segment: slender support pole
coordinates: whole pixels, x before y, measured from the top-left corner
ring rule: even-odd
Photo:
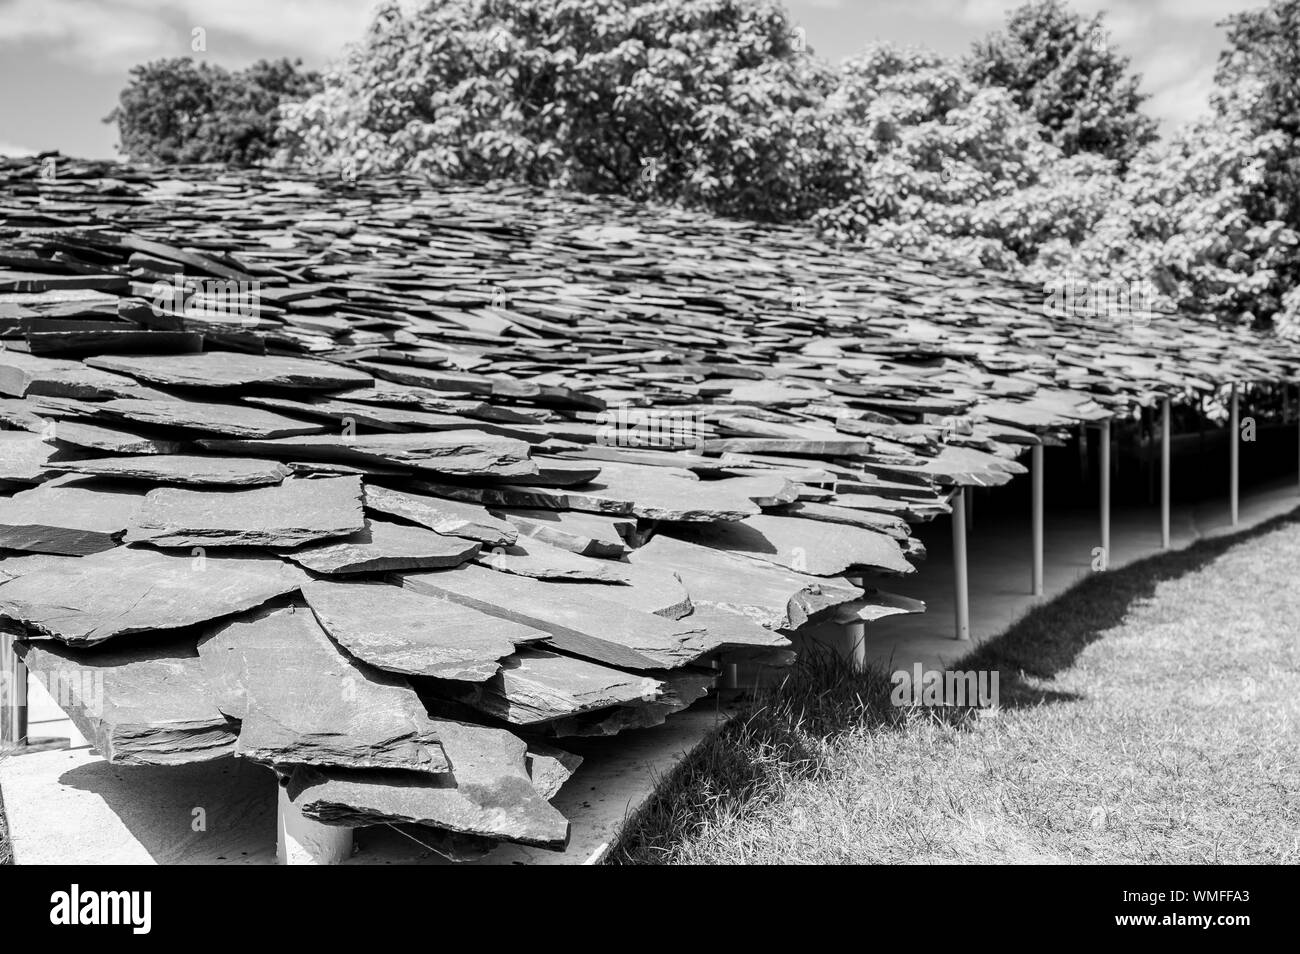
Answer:
[[[963,498],[965,503],[966,529],[968,534],[974,531],[974,512],[975,488],[971,487],[963,491]]]
[[[1100,496],[1100,525],[1104,567],[1108,570],[1111,564],[1110,533],[1111,463],[1111,421],[1107,419],[1101,423],[1099,456]]]
[[[846,658],[851,661],[854,670],[861,671],[865,666],[865,631],[866,623],[862,620],[853,620],[845,625],[845,639],[846,643],[845,652]]]
[[[1040,443],[1033,445],[1031,453],[1031,492],[1032,556],[1032,595],[1041,597],[1044,592],[1044,516],[1043,511],[1044,469],[1044,446]]]
[[[1297,387],[1297,413],[1296,417],[1297,423],[1297,429],[1298,439],[1300,439],[1300,384]],[[1300,480],[1298,480],[1297,488],[1300,492]]]
[[[953,509],[952,520],[955,599],[955,638],[959,640],[970,640],[968,575],[966,545],[966,529],[965,516],[967,488],[960,488],[952,498]]]
[[[1239,462],[1240,440],[1239,415],[1239,398],[1237,382],[1231,385],[1230,430],[1229,437],[1230,459],[1230,501],[1231,523],[1235,528],[1239,522]]]
[[[846,620],[843,627],[843,646],[842,653],[845,659],[849,661],[855,670],[860,671],[865,667],[865,644],[866,624],[864,620],[854,618]],[[861,588],[865,586],[863,578],[859,576],[845,578],[849,584]]]
[[[1155,504],[1156,484],[1156,475],[1154,463],[1155,447],[1155,427],[1152,420],[1154,413],[1148,413],[1148,409],[1144,407],[1141,410],[1143,470],[1146,478],[1147,488],[1147,504]]]
[[[27,742],[28,730],[27,679],[27,669],[14,652],[14,639],[12,635],[0,634],[0,751],[12,752],[21,751]]]
[[[722,688],[730,690],[738,689],[738,668],[736,662],[722,662]]]
[[[1088,438],[1087,425],[1082,422],[1078,425],[1077,444],[1079,453],[1080,481],[1081,485],[1086,488],[1088,480],[1089,469],[1088,452]]]
[[[351,856],[353,844],[353,828],[327,825],[303,815],[291,802],[283,785],[277,785],[278,794],[277,813],[277,862],[282,865],[324,865],[339,864]]]
[[[1171,433],[1172,429],[1171,416],[1171,398],[1165,397],[1163,401],[1161,426],[1162,430],[1161,441],[1161,533],[1162,547],[1168,549],[1171,545]]]

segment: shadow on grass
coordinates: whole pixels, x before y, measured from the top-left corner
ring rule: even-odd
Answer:
[[[1005,632],[975,648],[952,667],[957,669],[999,671],[1000,702],[1004,709],[1068,699],[1070,694],[1062,694],[1035,684],[1072,667],[1081,652],[1111,629],[1120,625],[1135,605],[1153,596],[1159,583],[1199,570],[1239,543],[1270,533],[1300,518],[1285,514],[1238,533],[1199,541],[1184,549],[1151,556],[1111,572],[1091,574],[1051,601],[1033,608]]]
[[[812,642],[778,687],[759,691],[746,709],[712,733],[656,784],[653,795],[627,821],[606,859],[609,864],[653,864],[671,860],[674,848],[708,825],[760,805],[786,783],[817,778],[838,738],[852,732],[897,730],[922,719],[939,721],[959,730],[970,724],[975,710],[965,707],[916,709],[892,704],[890,675],[883,669],[857,670],[831,649]],[[1111,572],[1090,575],[1050,602],[1034,608],[1004,633],[979,646],[951,668],[998,671],[1000,707],[1017,708],[1073,700],[1076,694],[1056,691],[1040,683],[1071,667],[1084,649],[1121,623],[1134,605],[1153,596],[1159,583],[1201,569],[1236,544],[1271,532],[1300,518],[1287,514],[1237,534],[1200,541],[1184,549],[1147,558]]]

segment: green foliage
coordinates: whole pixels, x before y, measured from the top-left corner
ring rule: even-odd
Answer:
[[[394,4],[381,9],[364,40],[325,78],[322,92],[284,110],[282,159],[351,174],[401,173],[475,179],[500,178],[698,206],[725,214],[776,221],[812,219],[831,236],[932,252],[1005,268],[1031,260],[1043,243],[1078,241],[1114,187],[1113,164],[1098,155],[1066,157],[1006,90],[982,87],[959,67],[934,55],[879,46],[835,70],[810,55],[778,4],[743,0],[451,0],[407,12]]]
[[[364,40],[326,78],[322,93],[285,111],[286,159],[364,173],[399,172],[479,179],[505,177],[584,190],[690,203],[728,214],[767,219],[805,217],[843,193],[846,140],[819,109],[833,74],[807,52],[776,2],[743,0],[511,0],[451,0],[406,13],[394,3],[382,9]]]
[[[956,64],[926,50],[904,50],[880,44],[844,64],[837,88],[827,103],[830,117],[853,135],[856,187],[851,198],[818,214],[814,220],[826,233],[841,238],[956,258],[980,265],[1013,269],[1031,259],[1045,242],[1078,242],[1117,186],[1112,162],[1096,156],[1063,157],[1060,149],[1044,140],[1036,123],[1018,108],[1006,89],[980,87]]]
[[[1251,226],[1269,244],[1251,257],[1253,286],[1267,284],[1268,291],[1250,303],[1257,317],[1271,314],[1282,333],[1300,338],[1300,266],[1292,237],[1300,230],[1300,0],[1272,0],[1267,6],[1232,16],[1227,21],[1227,47],[1220,55],[1213,101],[1220,123],[1225,121],[1271,144],[1266,162],[1259,164],[1262,179],[1244,207]]]
[[[1300,144],[1296,138],[1300,80],[1300,0],[1274,0],[1268,7],[1229,19],[1228,47],[1220,57],[1212,114],[1143,149],[1135,158],[1105,213],[1081,242],[1043,247],[1034,268],[1041,275],[1080,274],[1093,277],[1152,279],[1168,301],[1184,310],[1208,312],[1227,319],[1275,326],[1283,335],[1300,337]]]
[[[1068,156],[1083,152],[1097,153],[1125,165],[1141,147],[1155,138],[1156,122],[1139,110],[1146,97],[1138,92],[1139,77],[1130,72],[1130,60],[1114,51],[1107,38],[1101,13],[1086,20],[1059,0],[1035,0],[1010,13],[1005,30],[977,43],[966,65],[977,84],[1009,89],[1015,103],[1042,125],[1043,134]]]
[[[1187,311],[1203,311],[1245,321],[1275,320],[1289,326],[1297,312],[1293,289],[1300,274],[1300,235],[1286,224],[1289,214],[1268,186],[1292,154],[1287,137],[1276,131],[1257,135],[1247,124],[1214,117],[1197,122],[1139,154],[1104,214],[1081,243],[1045,248],[1035,264],[1038,273],[1153,280],[1168,301]]]
[[[155,61],[132,68],[130,84],[119,95],[119,104],[104,121],[118,124],[121,150],[133,161],[168,163],[219,162],[245,166],[272,158],[280,104],[309,95],[320,84],[316,73],[299,71],[299,63],[283,59],[276,61],[261,60],[244,70],[234,72],[206,63],[195,64],[189,57]]]
[[[1234,15],[1227,19],[1227,48],[1221,53],[1215,79],[1219,90],[1215,103],[1221,113],[1248,120],[1256,131],[1278,130],[1293,138],[1300,135],[1300,0],[1273,0],[1266,7]]]

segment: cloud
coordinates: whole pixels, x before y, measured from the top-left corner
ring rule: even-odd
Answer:
[[[10,0],[0,5],[0,47],[10,47],[36,45],[47,47],[62,58],[95,66],[123,61],[132,63],[174,40],[173,31],[154,16],[129,9],[118,3],[95,4],[73,0]]]
[[[101,72],[117,72],[141,62],[158,57],[190,55],[192,30],[199,27],[207,31],[207,53],[217,60],[250,59],[265,51],[323,62],[338,55],[346,44],[361,37],[376,2],[364,0],[174,0],[166,5],[147,0],[0,0],[0,48],[36,45],[61,60]],[[229,51],[220,48],[225,39],[234,40]]]
[[[1214,88],[1214,64],[1202,64],[1164,77],[1160,83],[1150,82],[1144,83],[1144,87],[1151,92],[1151,97],[1144,106],[1146,111],[1173,125],[1177,125],[1191,121],[1202,115],[1208,110],[1210,96]]]
[[[1157,0],[1150,5],[1156,8],[1156,12],[1161,18],[1193,21],[1214,24],[1233,14],[1259,8],[1265,5],[1265,0]]]
[[[0,156],[29,156],[35,154],[35,150],[22,146],[0,141]]]
[[[361,37],[377,3],[364,0],[268,0],[222,0],[216,4],[209,0],[182,0],[172,6],[182,9],[182,15],[191,25],[224,32],[263,46],[289,46],[309,54],[327,58],[339,54],[345,45]],[[117,0],[149,8],[156,6],[156,0]]]
[[[1157,20],[1213,24],[1232,14],[1262,6],[1266,0],[1067,0],[1067,6],[1083,16],[1090,17],[1097,13],[1105,13],[1107,24],[1147,24]],[[955,21],[977,26],[1001,25],[1009,12],[1023,5],[1027,0],[884,0],[876,6],[884,6],[891,12],[917,17],[933,17],[943,22]],[[823,0],[813,3],[808,0],[801,0],[805,5],[830,6],[836,0]]]

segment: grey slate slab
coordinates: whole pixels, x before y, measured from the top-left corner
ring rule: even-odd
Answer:
[[[281,483],[290,472],[289,468],[275,462],[256,458],[234,458],[209,455],[160,454],[151,456],[98,457],[46,464],[44,470],[52,472],[63,472],[169,484],[231,486],[257,486]]]
[[[69,644],[95,644],[114,637],[182,627],[249,609],[298,588],[306,579],[302,571],[273,557],[171,554],[145,549],[120,547],[33,572],[0,585],[0,618],[26,626],[32,638],[53,638]]]
[[[224,351],[206,351],[194,354],[136,356],[128,355],[108,355],[86,359],[87,366],[122,374],[157,385],[226,388],[243,387],[254,384],[267,386],[324,389],[369,385],[373,380],[369,374],[326,361],[275,355],[254,355]]]
[[[397,769],[435,773],[448,771],[436,728],[413,689],[401,678],[369,668],[348,657],[328,638],[307,607],[277,604],[212,626],[197,645],[203,672],[222,711],[240,722],[237,753],[264,762]]]
[[[525,744],[503,730],[444,721],[439,728],[452,767],[453,785],[446,776],[424,776],[411,773],[370,773],[297,769],[289,779],[288,792],[293,804],[306,814],[332,823],[359,824],[406,822],[430,825],[450,831],[557,849],[567,845],[570,824],[536,789],[527,772]]]
[[[353,535],[282,551],[281,555],[315,573],[330,575],[341,575],[401,570],[450,568],[474,558],[480,549],[478,543],[460,538],[442,535],[424,528],[377,519],[366,519],[364,529]]]
[[[364,529],[360,479],[354,476],[319,478],[291,478],[278,485],[245,489],[193,489],[164,487],[149,491],[125,538],[128,543],[146,542],[158,547],[218,547],[239,546],[292,547],[315,541],[351,535]]]
[[[395,575],[404,585],[418,593],[442,597],[498,617],[525,624],[550,634],[554,647],[605,664],[635,669],[661,668],[684,664],[708,651],[708,635],[685,622],[671,620],[572,590],[572,584],[547,582],[498,572],[471,564],[453,570]]]
[[[0,500],[0,548],[33,552],[80,556],[115,548],[140,509],[142,495],[94,479],[55,483],[47,483]]]
[[[496,675],[500,660],[514,652],[517,647],[546,640],[549,634],[526,624],[486,614],[468,606],[379,582],[312,581],[303,586],[303,593],[321,625],[334,640],[358,658],[378,668],[397,673],[479,683]]]
[[[624,671],[540,648],[526,648],[502,660],[497,674],[487,681],[464,690],[456,698],[490,715],[513,724],[529,725],[637,700],[656,698],[662,690],[659,681],[648,675]]]
[[[479,541],[490,546],[508,546],[514,544],[518,535],[513,525],[489,513],[486,508],[473,504],[422,494],[413,494],[368,482],[365,487],[365,506],[367,510],[397,517],[426,527],[439,533]]]
[[[46,642],[25,645],[21,650],[22,659],[81,732],[109,763],[125,765],[176,765],[228,756],[234,749],[239,726],[219,710],[204,676],[192,639],[160,645],[114,647],[89,652]]]

